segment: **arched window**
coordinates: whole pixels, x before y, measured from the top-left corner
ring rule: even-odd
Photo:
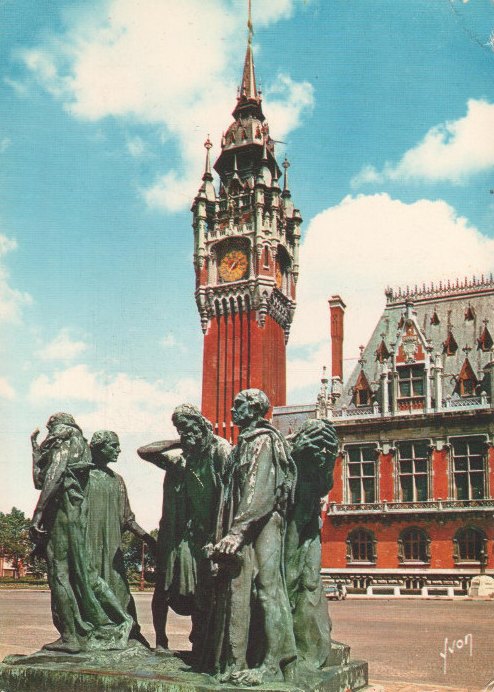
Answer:
[[[372,532],[365,529],[354,529],[349,535],[347,539],[347,560],[350,562],[359,562],[376,563],[376,539]]]
[[[412,527],[406,529],[402,532],[398,541],[398,552],[400,561],[403,562],[411,561],[416,562],[430,562],[430,540],[427,534],[421,529]]]
[[[468,527],[458,530],[453,540],[454,544],[454,557],[456,561],[472,561],[481,562],[482,554],[486,554],[486,539],[485,534],[480,530],[472,527]]]

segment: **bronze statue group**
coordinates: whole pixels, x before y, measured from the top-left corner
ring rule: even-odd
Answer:
[[[163,507],[157,542],[137,524],[129,504],[124,480],[107,466],[116,461],[120,452],[118,436],[112,431],[96,431],[89,444],[71,415],[61,412],[49,417],[47,438],[38,446],[38,429],[32,435],[34,484],[41,491],[30,531],[37,552],[47,560],[53,619],[61,637],[43,649],[75,654],[82,651],[124,649],[132,639],[149,646],[140,632],[135,606],[126,577],[121,546],[123,531],[130,530],[145,541],[156,556],[156,579],[152,605],[153,622],[156,635],[155,655],[169,655],[166,622],[169,607],[179,614],[191,616],[192,669],[216,676],[216,681],[251,686],[270,680],[293,680],[300,671],[327,667],[331,653],[331,625],[321,579],[320,499],[331,489],[338,440],[328,421],[308,420],[292,439],[287,439],[265,419],[271,404],[263,391],[248,388],[235,397],[231,418],[239,429],[238,443],[233,447],[224,439],[213,434],[212,426],[194,405],[178,405],[171,417],[180,438],[172,441],[160,441],[141,447],[137,455],[164,470]]]

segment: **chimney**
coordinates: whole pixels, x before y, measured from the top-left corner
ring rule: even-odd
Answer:
[[[346,306],[339,295],[334,295],[329,300],[330,311],[331,333],[332,370],[332,377],[339,377],[341,382],[343,379],[343,348],[344,326],[344,313]]]

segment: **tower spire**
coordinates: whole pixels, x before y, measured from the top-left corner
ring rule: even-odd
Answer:
[[[237,103],[233,115],[236,119],[243,111],[253,108],[262,115],[260,107],[261,99],[256,83],[255,71],[252,47],[253,30],[252,15],[252,1],[248,0],[248,22],[247,20],[248,35],[247,46],[241,83],[237,99]]]

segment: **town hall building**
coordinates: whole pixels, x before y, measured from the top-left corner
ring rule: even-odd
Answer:
[[[323,507],[323,572],[330,580],[346,584],[348,590],[363,593],[460,595],[467,593],[471,578],[483,570],[494,570],[494,346],[491,321],[494,313],[494,280],[490,277],[395,291],[387,288],[385,308],[367,345],[361,348],[358,364],[347,382],[342,382],[345,302],[337,295],[329,301],[332,344],[332,378],[323,377],[321,391],[314,405],[274,408],[274,422],[286,435],[293,432],[309,417],[329,418],[335,424],[340,444],[333,487]]]

